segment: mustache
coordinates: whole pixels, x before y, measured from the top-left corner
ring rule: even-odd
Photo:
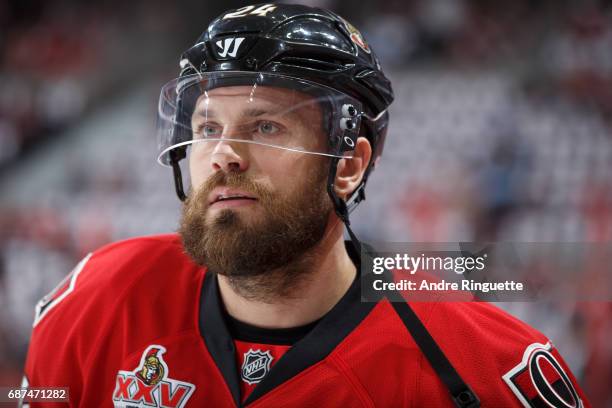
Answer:
[[[229,187],[243,190],[248,193],[256,196],[258,200],[268,204],[272,198],[272,193],[264,186],[254,181],[244,173],[218,171],[208,178],[202,185],[196,195],[200,203],[206,203],[207,207],[206,199],[212,191],[214,189],[218,187]]]

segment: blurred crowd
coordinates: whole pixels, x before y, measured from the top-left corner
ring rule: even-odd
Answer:
[[[357,230],[366,241],[416,241],[612,242],[612,8],[597,1],[511,1],[416,0],[380,2],[364,1],[358,9],[340,1],[304,1],[333,9],[350,20],[363,31],[394,83],[397,98],[391,110],[391,125],[381,166],[371,175],[366,201],[353,215]],[[229,5],[204,10],[198,19],[180,7],[158,2],[136,2],[118,14],[118,2],[97,3],[8,1],[0,4],[0,183],[3,192],[0,207],[0,384],[16,382],[25,355],[35,301],[51,289],[86,253],[106,243],[130,236],[175,230],[179,206],[172,189],[170,172],[155,164],[154,126],[156,95],[162,83],[177,74],[176,57],[199,33],[207,20]],[[553,338],[598,407],[612,403],[608,386],[612,373],[612,351],[606,338],[612,333],[611,304],[560,302],[553,304],[508,304],[502,305]],[[180,22],[191,27],[189,32],[179,30]],[[533,266],[547,268],[537,258]]]
[[[171,37],[167,32],[171,32],[177,21],[170,5],[157,1],[137,1],[128,3],[116,1],[97,2],[22,0],[0,1],[0,178],[4,181],[19,177],[18,182],[26,184],[31,180],[21,180],[23,168],[31,167],[34,155],[62,141],[66,131],[116,96],[136,76],[134,70],[152,62]],[[19,203],[4,185],[0,205],[0,384],[14,384],[16,374],[21,368],[31,324],[33,299],[50,290],[72,266],[75,259],[93,247],[108,242],[110,234],[104,235],[104,219],[98,218],[99,227],[88,221],[78,226],[69,224],[62,208],[55,207],[37,195]],[[123,184],[126,178],[119,172],[103,175],[92,169],[86,174],[80,173],[77,164],[70,165],[69,155],[61,155],[61,176],[73,174],[68,182],[73,197],[81,191],[106,191],[114,189],[113,183]],[[147,40],[156,45],[138,48],[137,44]],[[30,261],[32,267],[23,269],[23,260]]]
[[[31,0],[26,1],[11,0],[0,2],[0,118],[0,170],[6,167],[40,145],[45,143],[106,99],[110,98],[137,74],[134,70],[147,65],[156,55],[171,38],[172,31],[178,21],[177,14],[170,4],[159,1],[143,1],[123,2],[116,0],[101,2],[80,2],[73,0],[57,0],[53,1]],[[141,43],[149,44],[142,48]]]
[[[18,158],[33,145],[42,141],[81,116],[100,85],[96,80],[113,50],[108,41],[113,35],[110,20],[101,7],[59,3],[54,7],[44,6],[43,2],[3,2],[0,6],[1,33],[0,40],[0,87],[3,91],[0,95],[0,165],[5,165]]]

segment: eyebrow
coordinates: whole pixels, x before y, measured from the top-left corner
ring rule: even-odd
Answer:
[[[250,117],[258,117],[263,115],[268,114],[274,115],[279,113],[279,111],[272,111],[264,109],[258,108],[248,108],[241,112],[241,116]],[[200,116],[206,117],[213,118],[217,116],[215,110],[213,109],[199,108],[195,113]]]

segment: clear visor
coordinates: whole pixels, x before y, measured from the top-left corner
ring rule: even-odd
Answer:
[[[288,151],[337,157],[350,157],[359,133],[362,111],[362,106],[357,100],[336,90],[302,80],[273,74],[234,72],[212,72],[199,75],[186,76],[171,81],[162,88],[159,104],[157,129],[159,153],[158,160],[162,165],[170,165],[173,152],[179,151],[182,158],[187,147],[197,144],[199,154],[212,153],[218,144],[225,142],[247,143],[260,149],[282,149]]]

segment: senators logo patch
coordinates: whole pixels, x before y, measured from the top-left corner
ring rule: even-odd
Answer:
[[[170,378],[168,367],[162,356],[167,350],[161,345],[150,345],[143,353],[138,367],[133,371],[119,371],[116,378],[116,385],[113,395],[114,406],[126,408],[143,407],[158,407],[179,408],[184,407],[195,390],[195,385]]]
[[[580,399],[572,381],[559,362],[560,356],[550,343],[545,344],[533,343],[527,347],[519,364],[502,376],[503,379],[517,397],[524,407],[583,408],[584,404]]]
[[[368,54],[372,53],[369,46],[364,39],[359,30],[347,21],[343,19],[342,20],[344,23],[345,27],[349,33],[351,41]]]

